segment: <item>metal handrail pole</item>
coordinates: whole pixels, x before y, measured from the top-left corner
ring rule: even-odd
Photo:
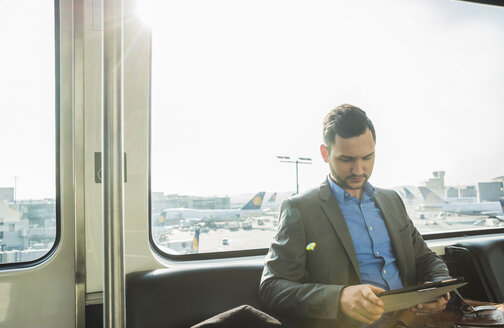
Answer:
[[[124,269],[123,192],[124,171],[123,140],[123,0],[103,0],[103,127],[103,175],[104,235],[104,328],[125,328],[125,288]]]

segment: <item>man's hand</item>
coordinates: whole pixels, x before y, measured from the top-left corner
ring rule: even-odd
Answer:
[[[376,294],[384,291],[383,289],[369,284],[359,285],[348,286],[342,289],[340,296],[340,308],[347,316],[364,323],[369,324],[381,318],[384,311],[384,304],[382,300],[376,296]]]
[[[411,311],[415,313],[418,316],[425,316],[435,314],[443,311],[446,307],[446,305],[450,299],[450,294],[448,293],[441,297],[437,300],[432,302],[422,304],[418,304],[417,306],[411,308]]]

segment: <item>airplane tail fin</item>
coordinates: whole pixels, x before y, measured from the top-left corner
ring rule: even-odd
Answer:
[[[192,253],[198,253],[199,249],[199,243],[200,229],[198,226],[195,230],[195,232],[192,243],[191,249]]]
[[[277,194],[276,192],[272,194],[268,201],[268,203],[271,203],[276,201]]]
[[[246,204],[240,209],[244,210],[257,210],[261,208],[265,192],[259,192]]]
[[[446,202],[440,197],[433,192],[433,191],[426,187],[418,187],[421,193],[423,198],[424,198],[425,204],[442,204]]]
[[[413,194],[410,190],[405,187],[403,187],[404,192],[407,200],[413,200],[415,198]]]

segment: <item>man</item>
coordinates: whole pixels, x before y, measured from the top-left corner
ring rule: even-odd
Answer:
[[[350,327],[360,323],[371,324],[382,317],[384,303],[375,295],[385,290],[395,289],[428,281],[437,281],[449,278],[448,269],[442,260],[429,249],[409,218],[400,197],[393,191],[374,188],[368,181],[374,167],[376,134],[372,123],[361,109],[351,105],[341,105],[329,113],[324,120],[324,144],[319,148],[323,159],[329,165],[330,173],[326,180],[318,187],[285,200],[281,205],[279,227],[267,255],[258,296],[268,310],[281,314],[307,319],[306,325],[310,327],[334,326],[335,321],[342,327]],[[442,311],[445,307],[450,295],[446,295],[435,302],[419,305],[411,309],[419,315],[427,315]]]

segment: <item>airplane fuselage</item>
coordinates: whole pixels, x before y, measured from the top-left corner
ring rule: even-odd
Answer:
[[[468,215],[497,214],[501,214],[502,210],[499,202],[484,202],[480,203],[454,203],[432,204],[426,204],[422,205],[422,209],[436,209],[441,210],[445,212]]]
[[[180,208],[172,208],[163,210],[161,214],[167,222],[174,221],[190,219],[200,219],[206,221],[227,221],[238,220],[249,217],[260,215],[261,210],[228,209],[214,210],[209,209],[205,210],[196,209]]]

